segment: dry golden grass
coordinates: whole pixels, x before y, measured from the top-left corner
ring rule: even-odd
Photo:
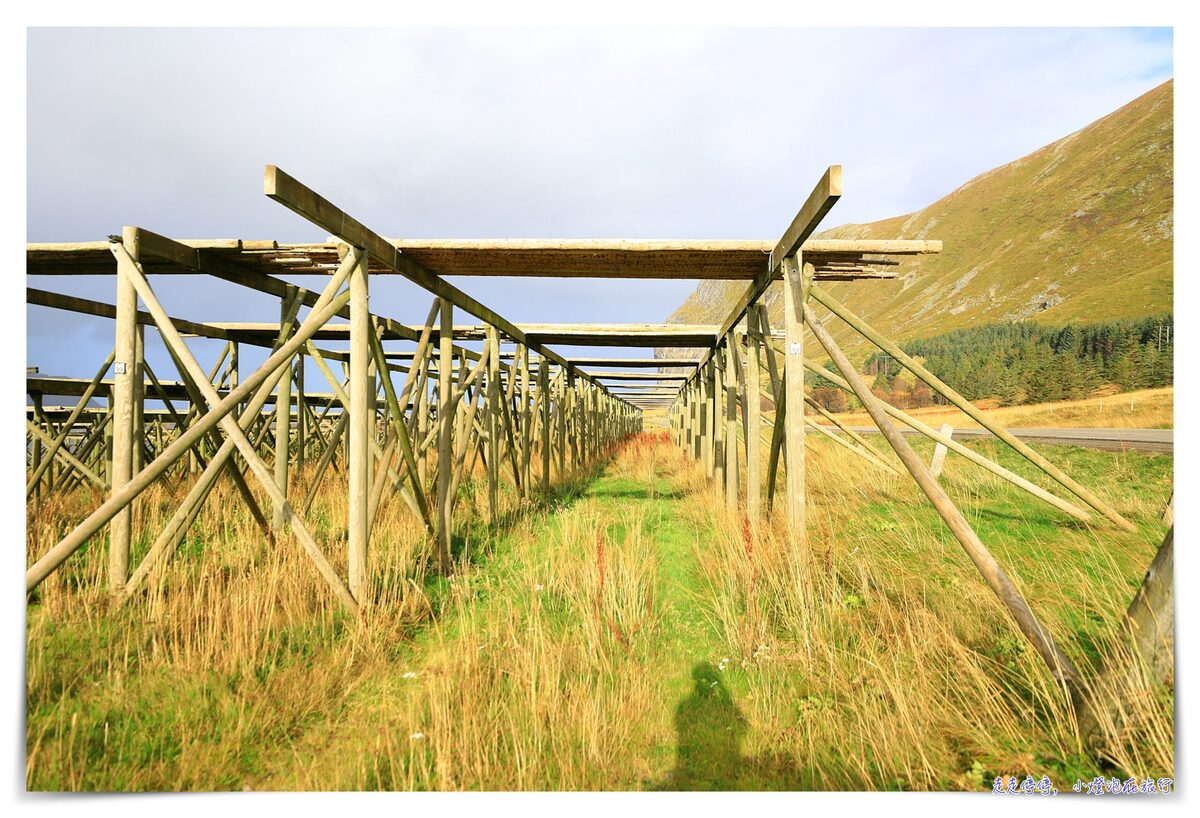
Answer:
[[[746,702],[751,756],[789,759],[809,787],[824,789],[979,789],[997,775],[1050,774],[1061,789],[1094,765],[1079,735],[1072,703],[1055,685],[950,536],[935,527],[919,503],[907,520],[900,501],[886,515],[863,511],[916,493],[908,483],[861,468],[843,450],[814,445],[809,460],[811,553],[798,559],[786,553],[785,527],[777,514],[763,541],[754,550],[720,504],[691,508],[718,533],[711,544],[697,544],[696,555],[714,592],[708,598],[721,622],[734,662],[748,662]],[[1026,544],[1044,555],[1040,566],[1017,558],[987,536],[1046,624],[1074,657],[1098,650],[1109,652],[1106,626],[1095,644],[1083,644],[1076,623],[1081,602],[1094,621],[1116,623],[1133,591],[1105,596],[1096,579],[1097,560],[1133,578],[1154,552],[1141,546],[1138,558],[1121,565],[1095,555],[1112,553],[1111,533],[1078,529]],[[1135,673],[1140,686],[1126,694],[1136,710],[1134,734],[1106,735],[1102,754],[1127,775],[1158,778],[1173,770],[1173,718],[1161,687]],[[999,484],[955,466],[946,473],[956,492],[1002,490]],[[1064,605],[1062,588],[1094,591]],[[1148,502],[1142,511],[1152,514],[1157,506]]]
[[[1159,778],[1173,769],[1172,693],[1143,678],[1124,693],[1138,729],[1108,736],[1099,758],[1080,741],[1070,705],[910,484],[869,470],[818,441],[809,450],[811,553],[791,554],[778,508],[757,543],[708,486],[701,469],[663,439],[644,435],[621,448],[597,482],[583,475],[541,507],[501,495],[513,522],[490,533],[480,524],[480,485],[468,481],[461,491],[456,536],[464,553],[451,578],[433,576],[422,531],[398,497],[384,503],[371,545],[376,595],[357,623],[343,614],[291,538],[268,544],[226,484],[206,506],[182,550],[144,596],[115,608],[103,591],[104,548],[78,556],[44,584],[28,614],[26,780],[30,789],[601,789],[686,788],[981,789],[997,774],[1049,773],[1060,784],[1101,771]],[[951,458],[945,483],[1067,651],[1081,663],[1100,655],[1153,550],[1158,506],[1170,490],[1169,459],[1081,451],[1079,464],[1095,464],[1114,486],[1150,485],[1118,499],[1144,530],[1135,536],[1068,525],[1051,512],[1017,502],[1007,485]],[[339,571],[344,569],[345,484],[335,478],[321,490],[309,519]],[[89,497],[47,497],[29,522],[29,552],[39,554],[88,510]],[[138,512],[148,533],[170,512],[168,489],[155,487]]]
[[[1173,428],[1173,386],[1122,393],[1116,393],[1076,400],[1003,407],[987,407],[987,402],[978,402],[987,418],[1009,428]],[[936,406],[905,410],[910,414],[935,427],[944,422],[958,428],[978,428],[978,424],[954,407]],[[839,414],[839,419],[850,425],[872,425],[871,419],[864,411]]]

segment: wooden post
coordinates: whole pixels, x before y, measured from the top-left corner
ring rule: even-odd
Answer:
[[[760,441],[761,421],[760,375],[762,370],[760,336],[758,328],[758,311],[763,308],[756,303],[749,308],[747,323],[748,331],[747,337],[746,396],[746,413],[744,418],[747,472],[747,511],[753,536],[757,539],[759,534],[761,507],[761,445]]]
[[[1153,685],[1163,685],[1175,674],[1173,530],[1171,525],[1119,627],[1119,637],[1114,646],[1115,650],[1104,658],[1094,680],[1090,680],[1077,714],[1081,737],[1094,749],[1102,751],[1105,737],[1125,734],[1138,710],[1131,699],[1146,697],[1146,676]]]
[[[439,567],[443,573],[449,573],[451,561],[451,544],[452,498],[450,494],[452,475],[453,448],[452,433],[454,418],[452,406],[453,334],[453,305],[448,299],[441,299],[438,369],[438,448],[437,453],[438,475],[438,511],[436,523],[437,559]]]
[[[939,442],[935,447],[930,466],[930,472],[936,478],[940,477],[944,464],[948,449],[943,443]],[[947,423],[942,423],[939,433],[948,438],[953,435],[954,427]]]
[[[486,331],[488,350],[488,360],[486,376],[486,391],[488,451],[487,458],[488,492],[488,523],[493,524],[498,520],[498,485],[500,473],[501,441],[501,430],[502,420],[500,403],[502,399],[500,384],[499,331],[489,324]]]
[[[738,484],[738,452],[737,429],[738,378],[741,365],[741,355],[736,340],[735,334],[731,332],[727,337],[724,359],[725,367],[724,378],[725,396],[725,483],[726,507],[729,514],[736,515],[738,508],[739,491]]]
[[[138,369],[136,365],[137,307],[138,299],[126,258],[137,260],[137,247],[127,229],[122,241],[129,256],[118,256],[115,332],[114,385],[111,392],[112,422],[112,446],[111,497],[117,497],[133,475],[134,415],[135,385]],[[110,526],[108,578],[109,590],[115,594],[122,590],[128,578],[133,507],[131,502],[113,517]]]
[[[531,484],[530,478],[531,468],[531,434],[529,353],[526,344],[517,344],[517,361],[520,366],[519,421],[521,477],[522,485],[528,488]]]
[[[274,474],[276,484],[285,499],[288,491],[289,476],[288,471],[290,453],[291,399],[292,366],[289,360],[287,374],[279,383],[275,406]],[[273,508],[272,521],[272,528],[277,531],[282,531],[286,525],[284,511],[281,504],[276,503]],[[289,310],[288,300],[284,299],[281,308],[281,320],[286,320]],[[291,334],[281,327],[281,337]]]
[[[144,418],[145,376],[144,349],[144,328],[140,323],[136,326],[135,341],[133,388],[132,443],[132,452],[131,473],[135,474],[143,468],[146,438]]]
[[[419,359],[414,358],[413,365],[414,370],[420,367],[421,371],[417,379],[418,387],[414,411],[416,415],[416,438],[419,444],[425,440],[428,434],[429,404],[429,377],[431,357],[431,352],[422,353]],[[418,464],[418,479],[423,491],[428,482],[428,457],[427,450],[423,450],[419,453]]]
[[[368,260],[365,252],[350,272],[349,280],[350,298],[350,328],[349,439],[347,465],[349,481],[348,538],[348,575],[350,592],[360,604],[365,601],[368,588],[368,574],[370,449],[374,436],[375,395],[370,382],[369,371],[372,355],[369,335],[372,331],[369,308]]]
[[[784,443],[786,450],[786,509],[792,546],[798,554],[807,554],[805,468],[804,385],[804,361],[803,336],[805,291],[801,253],[783,259],[783,273],[785,341],[784,394],[788,409],[784,421]]]
[[[713,436],[714,420],[714,400],[713,396],[714,372],[714,364],[711,358],[705,367],[700,379],[702,393],[701,422],[702,443],[701,448],[706,476],[710,481],[714,478],[714,440]]]
[[[540,424],[542,479],[542,491],[548,497],[550,486],[551,452],[551,401],[549,371],[549,360],[544,356],[540,356],[538,363],[538,389],[541,420]]]
[[[303,475],[306,459],[306,449],[308,444],[306,411],[307,405],[305,398],[305,380],[304,376],[305,364],[305,357],[302,353],[297,356],[296,372],[295,376],[297,415],[297,465],[301,475]]]
[[[555,410],[558,444],[557,457],[558,481],[562,481],[566,475],[567,423],[566,403],[567,381],[567,371],[565,367],[560,370],[556,380],[555,397]]]
[[[725,362],[726,356],[724,346],[719,344],[713,355],[713,379],[712,383],[713,397],[713,479],[722,494],[726,491],[725,475],[726,463],[725,432],[726,428],[725,417]]]

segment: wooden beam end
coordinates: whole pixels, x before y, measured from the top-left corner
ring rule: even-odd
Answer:
[[[267,164],[264,169],[264,194],[274,199],[277,198],[280,176],[286,177],[287,174],[282,171],[276,166],[272,164]]]
[[[826,181],[827,195],[833,197],[840,197],[842,193],[843,167],[839,164],[829,166],[825,174]]]

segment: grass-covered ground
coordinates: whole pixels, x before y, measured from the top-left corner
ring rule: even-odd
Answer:
[[[1004,407],[995,407],[985,400],[977,403],[989,420],[1008,428],[1174,428],[1174,403],[1173,386],[1090,397],[1081,399]],[[933,406],[905,411],[935,427],[946,422],[958,428],[979,428],[979,424],[953,406]],[[865,411],[841,413],[838,418],[849,425],[871,425],[871,420]]]
[[[1136,729],[1092,750],[1078,739],[1072,709],[911,481],[891,478],[815,440],[808,457],[810,550],[800,555],[789,547],[778,508],[757,540],[711,491],[700,469],[661,437],[644,435],[624,445],[593,475],[582,475],[493,531],[478,524],[476,485],[463,489],[458,569],[449,579],[428,574],[418,531],[400,501],[385,503],[372,545],[377,597],[360,623],[345,619],[291,541],[265,545],[229,489],[200,516],[194,537],[147,597],[115,609],[102,593],[103,548],[77,559],[45,585],[28,609],[26,781],[30,789],[990,789],[995,774],[1050,774],[1061,788],[1097,774],[1171,777],[1173,765],[1172,689],[1148,686],[1132,699]],[[1100,658],[1164,531],[1158,516],[1172,489],[1172,460],[1162,456],[1049,447],[1043,451],[1138,522],[1138,534],[1082,526],[951,455],[943,483],[1070,656],[1085,668]],[[40,553],[83,511],[86,497],[50,501],[29,522],[30,551]],[[320,539],[338,560],[344,497],[333,484],[313,506]],[[1034,472],[993,442],[971,443],[1029,477]],[[168,506],[157,496],[141,512],[150,526]]]

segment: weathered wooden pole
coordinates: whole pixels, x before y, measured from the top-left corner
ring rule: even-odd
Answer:
[[[493,524],[498,520],[498,487],[500,472],[501,442],[501,426],[503,422],[500,403],[502,399],[500,384],[500,339],[498,330],[489,324],[486,329],[488,351],[486,379],[486,405],[487,435],[488,523]]]
[[[305,364],[305,357],[303,353],[297,356],[295,375],[297,418],[296,422],[297,446],[297,466],[302,476],[306,461],[306,449],[308,444],[307,423],[306,413],[307,409],[307,403],[305,397],[305,380],[304,376]]]
[[[541,418],[540,427],[541,447],[542,483],[542,492],[548,496],[550,488],[551,454],[551,402],[549,368],[549,360],[544,356],[540,356],[538,363],[538,388]]]
[[[145,381],[144,327],[139,322],[135,328],[135,348],[133,360],[134,371],[132,387],[133,385],[131,473],[136,474],[144,465],[145,444],[146,440],[144,417]]]
[[[452,434],[454,415],[452,408],[453,340],[453,305],[449,300],[442,298],[441,303],[439,341],[438,374],[438,404],[437,408],[438,436],[437,462],[438,466],[438,504],[436,524],[437,556],[438,565],[442,572],[448,574],[451,566],[452,500],[450,493],[452,477],[453,445]]]
[[[414,410],[416,417],[416,439],[422,443],[428,435],[428,424],[430,407],[429,402],[429,378],[431,354],[427,351],[414,358],[413,365],[414,370],[420,369],[417,380],[418,386]],[[428,457],[427,450],[422,450],[418,459],[418,479],[423,491],[428,482]]]
[[[803,314],[808,326],[860,400],[881,432],[952,532],[985,580],[1038,652],[1056,679],[1074,688],[1080,679],[1076,670],[1035,616],[1023,596],[1011,581],[919,457],[892,423],[879,401],[811,309],[804,304]]]
[[[1175,674],[1173,530],[1170,526],[1119,626],[1112,652],[1105,656],[1095,677],[1087,682],[1079,701],[1078,718],[1080,732],[1086,743],[1098,751],[1103,752],[1106,737],[1125,736],[1139,709],[1136,701],[1147,698],[1147,677],[1152,685],[1161,685],[1169,682]]]
[[[725,437],[725,392],[724,388],[725,372],[725,352],[723,346],[718,346],[712,355],[713,363],[712,399],[713,407],[713,479],[720,492],[724,493],[726,489],[725,476],[726,460]]]
[[[137,245],[127,229],[122,236],[127,255],[118,255],[115,330],[114,386],[111,391],[112,416],[112,444],[111,499],[119,496],[133,474],[134,417],[135,383],[139,370],[136,364],[137,309],[138,297],[128,268],[137,257]],[[110,526],[108,573],[109,591],[119,593],[128,579],[134,504],[130,503],[113,517]]]
[[[734,333],[727,335],[724,358],[725,370],[723,379],[725,390],[724,400],[725,428],[725,483],[726,507],[729,514],[736,515],[739,501],[737,417],[738,385],[741,363],[741,357]]]
[[[567,393],[567,371],[569,367],[562,367],[556,380],[555,401],[555,411],[557,426],[557,433],[558,443],[557,458],[558,480],[562,481],[566,475],[567,429],[566,397]]]
[[[347,463],[349,485],[348,524],[348,575],[350,591],[360,604],[366,600],[368,581],[370,448],[374,437],[375,396],[369,373],[372,356],[370,335],[372,330],[369,306],[368,258],[364,252],[349,274],[350,306],[350,349],[349,406],[345,408],[349,415],[349,449]]]
[[[784,394],[788,409],[784,421],[784,436],[786,471],[786,509],[792,547],[800,554],[807,554],[805,464],[804,386],[804,352],[803,345],[804,301],[807,294],[804,279],[809,266],[803,263],[800,252],[783,259],[784,321],[785,339]]]
[[[519,406],[518,410],[521,475],[521,484],[527,487],[531,486],[530,476],[531,454],[531,415],[530,410],[531,398],[530,391],[529,350],[525,344],[518,344],[516,361],[519,365],[520,377]]]
[[[746,404],[744,419],[744,435],[746,444],[747,482],[746,494],[748,515],[753,536],[757,539],[759,532],[761,509],[761,453],[760,434],[762,426],[761,412],[760,375],[762,370],[760,336],[758,328],[758,311],[763,308],[756,304],[750,306],[747,321],[747,352],[748,362],[745,368]]]
[[[715,362],[711,357],[702,375],[703,405],[703,442],[702,447],[706,476],[711,482],[715,472],[714,442],[715,412],[714,398],[715,370]]]
[[[274,477],[281,494],[286,498],[289,484],[289,469],[291,426],[291,402],[292,364],[289,360],[287,375],[280,380],[275,405]],[[281,302],[281,337],[285,338],[291,333],[287,321],[296,314],[289,299],[295,295],[291,294]],[[277,503],[273,506],[272,526],[275,531],[281,531],[287,526],[283,506]]]

